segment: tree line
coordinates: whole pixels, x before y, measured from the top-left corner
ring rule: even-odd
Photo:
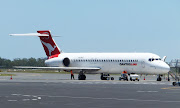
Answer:
[[[44,63],[46,59],[47,58],[36,58],[38,59],[34,58],[24,58],[20,59],[22,58],[17,58],[13,60],[11,60],[3,58],[0,57],[0,68],[9,68],[7,69],[12,68],[14,67],[12,66],[34,66],[41,67],[45,66],[45,63]]]

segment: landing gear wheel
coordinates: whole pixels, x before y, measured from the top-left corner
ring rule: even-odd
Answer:
[[[161,81],[162,79],[160,76],[160,74],[157,79],[157,81]]]
[[[79,75],[78,78],[78,80],[86,80],[86,76],[84,75]]]
[[[175,86],[178,84],[175,82],[173,82],[172,85]]]
[[[83,71],[81,71],[78,76],[78,80],[86,80],[86,76]]]
[[[106,76],[105,78],[103,73],[101,73],[101,80],[107,80],[107,78]]]

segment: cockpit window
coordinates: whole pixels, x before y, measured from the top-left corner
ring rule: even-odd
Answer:
[[[153,61],[162,60],[159,58],[149,58],[148,61],[152,62]]]

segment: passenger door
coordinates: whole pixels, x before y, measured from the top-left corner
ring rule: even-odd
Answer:
[[[143,59],[141,63],[142,68],[145,68],[145,61]]]

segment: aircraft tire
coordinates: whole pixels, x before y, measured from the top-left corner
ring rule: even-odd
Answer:
[[[132,78],[130,76],[130,81],[132,81]]]
[[[78,78],[78,80],[86,80],[86,76],[84,75],[79,75]]]
[[[158,76],[157,81],[161,81],[163,79],[159,77]]]
[[[175,86],[176,86],[176,82],[173,82],[172,85]]]

